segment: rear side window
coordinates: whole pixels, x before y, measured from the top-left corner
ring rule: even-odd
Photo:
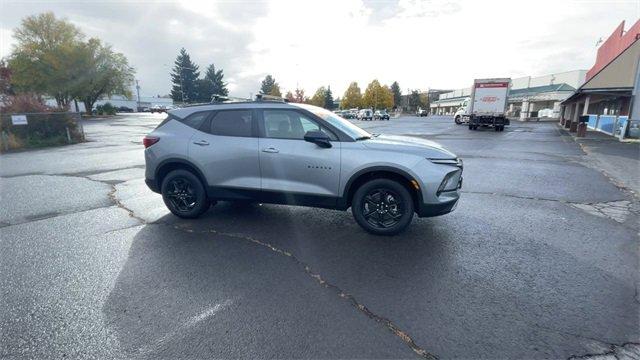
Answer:
[[[209,116],[210,112],[197,112],[199,113],[194,113],[181,120],[180,121],[184,124],[193,128],[198,129],[199,129],[202,124],[207,117]]]
[[[211,121],[210,133],[214,135],[225,136],[248,137],[252,137],[252,110],[224,110],[222,111],[218,111]]]

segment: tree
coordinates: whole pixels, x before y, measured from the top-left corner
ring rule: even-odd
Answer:
[[[326,89],[323,85],[322,87],[318,88],[313,96],[308,101],[308,103],[317,106],[322,107],[325,105],[326,93]]]
[[[344,93],[343,98],[340,104],[341,108],[343,109],[360,108],[362,105],[362,96],[361,91],[357,83],[358,82],[352,82]]]
[[[296,88],[293,102],[300,103],[304,103],[308,101],[309,100],[305,95],[304,89],[302,89]]]
[[[323,106],[325,109],[332,110],[334,107],[334,101],[330,87],[329,85],[326,91],[325,90],[324,98],[324,102]]]
[[[196,64],[191,61],[190,56],[184,48],[181,48],[180,52],[175,61],[171,76],[172,83],[171,96],[174,102],[184,102],[188,103],[197,99],[197,80],[200,74],[198,70],[199,68]]]
[[[295,99],[293,93],[291,91],[287,91],[286,96],[285,94],[285,99],[289,102],[295,102]]]
[[[59,107],[67,107],[72,99],[79,83],[86,75],[77,70],[78,62],[82,60],[78,53],[83,51],[82,47],[84,36],[78,28],[66,20],[56,18],[52,12],[47,12],[38,15],[30,16],[22,20],[21,26],[14,31],[16,45],[7,63],[12,72],[12,84],[16,91],[27,92],[52,96],[56,101]]]
[[[216,70],[216,69],[213,63],[207,67],[204,78],[196,80],[196,90],[197,96],[196,100],[199,102],[210,102],[214,94],[215,95],[227,96],[228,94],[227,83],[224,82],[224,74],[222,69]]]
[[[265,77],[261,83],[260,92],[264,94],[269,94],[269,96],[277,85],[278,89],[277,91],[280,92],[279,87],[275,79],[272,75],[271,76],[270,74]]]
[[[92,38],[87,43],[82,45],[80,55],[77,71],[80,71],[83,75],[76,87],[74,91],[74,97],[84,103],[87,112],[91,112],[96,101],[106,95],[120,94],[130,98],[131,94],[131,89],[134,79],[134,69],[130,67],[126,58],[123,54],[114,52],[109,45],[103,45],[98,39]]]
[[[430,104],[428,95],[427,93],[423,93],[419,95],[419,104],[422,109],[429,109]]]
[[[394,108],[398,108],[401,107],[401,96],[402,96],[401,92],[400,87],[397,81],[394,81],[391,86],[390,88],[393,95],[393,98]]]
[[[9,95],[13,94],[12,86],[11,85],[12,73],[10,69],[7,65],[4,59],[0,59],[0,101],[2,98],[2,96]]]
[[[269,91],[268,95],[280,97],[282,96],[279,86],[276,82],[271,88],[270,93]]]
[[[391,108],[393,105],[393,95],[390,89],[386,86],[382,87],[377,80],[373,80],[367,87],[362,101],[364,106],[369,107],[374,109],[382,109]]]
[[[410,110],[417,110],[418,107],[420,107],[420,95],[418,91],[417,90],[413,90],[409,96],[409,106]]]

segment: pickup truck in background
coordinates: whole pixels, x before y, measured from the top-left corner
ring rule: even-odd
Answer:
[[[454,114],[454,120],[457,124],[468,123],[469,130],[475,130],[479,127],[493,127],[495,131],[503,131],[506,125],[510,125],[510,121],[506,116],[507,98],[509,89],[511,82],[511,78],[493,78],[489,79],[476,79],[471,90],[471,96],[463,101],[463,106]]]

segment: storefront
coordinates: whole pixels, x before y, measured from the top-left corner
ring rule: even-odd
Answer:
[[[591,70],[587,74],[587,80],[577,91],[561,104],[561,124],[572,132],[578,131],[579,123],[584,122],[589,129],[620,137],[636,137],[640,136],[637,122],[629,122],[632,107],[640,56],[640,21],[637,21],[625,34],[623,30],[624,22],[620,25],[612,35],[599,48],[596,62]]]

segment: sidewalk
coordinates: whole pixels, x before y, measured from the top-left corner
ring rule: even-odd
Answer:
[[[571,133],[558,125],[559,128],[563,134],[571,136],[580,146],[584,152],[588,154],[588,159],[594,166],[608,174],[617,184],[634,192],[636,196],[640,197],[640,143],[636,142],[621,142],[616,138],[598,131],[593,131],[589,130],[584,138],[576,138],[575,133]]]

